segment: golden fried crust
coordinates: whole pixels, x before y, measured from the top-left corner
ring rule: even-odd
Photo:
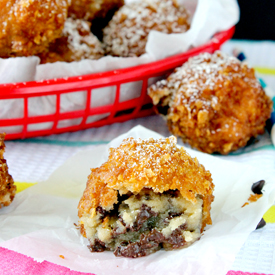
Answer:
[[[42,64],[47,63],[51,63],[59,61],[71,62],[75,61],[79,61],[83,59],[98,59],[104,56],[103,48],[101,42],[91,33],[90,28],[91,24],[87,21],[78,19],[67,18],[62,32],[62,36],[60,38],[56,39],[54,43],[50,44],[49,50],[39,55]]]
[[[3,206],[7,206],[11,203],[15,196],[16,190],[12,176],[8,173],[8,167],[6,161],[3,156],[5,149],[5,145],[4,141],[5,137],[5,134],[0,134],[0,208]]]
[[[129,192],[137,194],[144,188],[151,188],[154,192],[161,193],[168,190],[179,190],[183,197],[192,202],[196,202],[196,196],[202,197],[203,201],[203,227],[207,224],[211,224],[210,210],[212,202],[214,198],[212,194],[214,187],[210,172],[206,170],[203,165],[199,164],[197,160],[190,157],[184,149],[176,147],[176,137],[156,140],[152,138],[145,140],[129,138],[123,141],[121,145],[115,149],[111,147],[108,161],[98,168],[91,169],[91,173],[88,179],[87,185],[79,204],[79,218],[87,212],[92,215],[98,205],[107,210],[112,209],[117,200],[118,193],[125,194]]]
[[[168,34],[175,33],[182,33],[188,30],[190,26],[189,23],[189,15],[184,6],[178,4],[176,0],[149,0],[147,1],[133,2],[127,5],[122,6],[115,14],[109,23],[107,27],[104,28],[103,33],[103,41],[105,45],[107,54],[126,57],[133,56],[139,56],[145,53],[145,48],[150,30],[153,30]]]
[[[0,41],[0,57],[21,56],[28,56],[37,54],[44,51],[48,47],[49,43],[53,41],[60,36],[67,16],[68,4],[68,0],[2,0],[0,3],[0,18],[1,22]]]
[[[255,77],[254,70],[250,68],[244,63],[242,63],[235,58],[226,56],[220,52],[216,52],[215,54],[211,55],[207,53],[192,58],[181,67],[176,69],[174,73],[169,76],[167,80],[163,80],[154,85],[149,88],[148,92],[158,110],[166,116],[169,129],[173,134],[181,137],[184,142],[188,142],[191,146],[208,153],[218,152],[222,154],[226,154],[239,148],[245,146],[249,139],[263,133],[266,120],[270,117],[272,107],[272,103]]]
[[[124,4],[124,0],[72,0],[69,9],[69,16],[73,18],[82,19],[90,21],[94,20],[96,18],[104,18],[108,12],[112,10],[117,9],[123,5]]]

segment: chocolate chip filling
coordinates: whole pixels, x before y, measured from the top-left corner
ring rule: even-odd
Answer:
[[[262,191],[262,189],[265,183],[265,180],[262,180],[258,181],[254,183],[253,184],[251,188],[252,192],[256,194],[263,194]]]
[[[101,252],[105,250],[109,250],[114,251],[115,256],[120,256],[133,258],[146,256],[162,248],[169,250],[177,249],[189,246],[195,241],[200,238],[202,219],[202,201],[198,196],[197,203],[193,203],[184,199],[178,191],[170,191],[162,193],[155,193],[149,189],[145,189],[138,194],[130,194],[119,197],[119,201],[111,211],[107,211],[100,206],[96,208],[96,215],[92,223],[88,218],[83,220],[84,224],[90,244],[89,249],[93,252]]]
[[[137,218],[133,225],[131,229],[133,231],[139,231],[142,227],[144,223],[145,222],[149,220],[147,219],[153,218],[151,217],[156,217],[158,214],[151,210],[151,207],[146,206],[148,205],[143,204],[141,208],[140,207],[140,212],[138,213]],[[148,227],[152,227],[149,225],[151,225],[149,221],[148,225]],[[154,219],[151,219],[151,223],[153,223]]]
[[[258,224],[256,228],[256,230],[264,227],[266,224],[265,220],[262,218]]]
[[[146,234],[141,234],[140,239],[139,241],[133,243],[129,242],[129,243],[125,242],[121,243],[122,244],[118,246],[114,252],[115,256],[121,256],[133,258],[144,256],[148,255],[155,252],[161,248],[160,244],[165,240],[164,235],[159,232],[155,229],[153,229],[150,233]]]
[[[89,245],[88,248],[89,248],[91,252],[102,252],[106,250],[105,243],[99,240],[100,239],[95,239],[94,243],[93,245]]]

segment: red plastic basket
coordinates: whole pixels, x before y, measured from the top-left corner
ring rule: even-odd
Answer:
[[[228,30],[218,33],[207,43],[199,47],[194,48],[184,53],[179,54],[154,62],[129,68],[86,75],[78,77],[70,77],[66,79],[55,79],[37,82],[31,82],[7,84],[0,85],[0,100],[20,99],[22,103],[23,113],[21,117],[15,117],[7,119],[0,118],[0,127],[7,133],[6,139],[20,139],[38,136],[47,135],[80,130],[92,127],[97,127],[118,122],[122,122],[131,119],[139,117],[147,116],[153,113],[151,100],[147,95],[147,90],[148,82],[151,78],[163,76],[186,61],[191,57],[203,52],[213,53],[214,51],[219,49],[222,44],[233,36],[234,30],[234,26]],[[35,116],[29,115],[29,102],[35,97],[50,96],[55,102],[55,111],[50,114]],[[66,112],[60,111],[60,105],[62,94],[73,93],[77,92],[86,93],[86,102],[81,110]],[[105,106],[93,107],[91,103],[92,95],[93,91],[105,87],[116,87],[114,103]],[[120,97],[121,85],[135,82],[140,82],[141,91],[137,91],[138,97],[130,100],[120,102]],[[69,121],[73,122],[68,127],[65,122]],[[98,120],[100,116],[104,118]]]

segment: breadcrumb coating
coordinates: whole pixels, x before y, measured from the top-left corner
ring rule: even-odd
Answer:
[[[68,62],[79,61],[83,59],[98,59],[104,56],[104,51],[101,42],[97,38],[90,30],[91,25],[88,21],[77,19],[68,18],[65,23],[64,28],[62,32],[62,36],[54,41],[56,42],[51,44],[47,52],[45,52],[39,55],[42,64],[47,63],[51,63],[55,62],[60,61]]]
[[[67,16],[68,6],[68,0],[2,0],[0,3],[0,20],[1,24],[0,35],[0,57],[25,56],[35,55],[44,51],[49,45],[53,41],[60,36]]]
[[[131,138],[125,139],[118,148],[110,148],[110,152],[108,160],[98,168],[91,169],[91,173],[88,179],[86,188],[78,206],[80,218],[88,213],[94,217],[98,205],[107,211],[111,210],[118,201],[118,195],[121,195],[130,193],[137,194],[146,187],[157,193],[162,193],[169,190],[178,190],[183,198],[193,203],[197,201],[196,197],[198,196],[203,200],[202,231],[206,224],[211,224],[210,209],[214,197],[212,193],[214,188],[210,172],[201,165],[196,158],[191,158],[189,154],[185,151],[183,147],[177,148],[175,137],[156,139],[151,138],[144,140]],[[85,237],[85,231],[82,226],[81,231]]]
[[[166,80],[162,80],[153,85],[148,89],[148,93],[156,107],[157,111],[165,116],[170,131],[175,135],[181,137],[183,141],[204,152],[211,153],[217,152],[223,154],[227,154],[246,145],[249,139],[263,133],[266,121],[270,116],[272,109],[272,102],[266,94],[255,76],[254,69],[250,68],[244,63],[235,58],[217,51],[212,55],[208,53],[204,53],[189,59],[183,66],[176,69]]]
[[[5,137],[5,134],[0,134],[0,208],[3,206],[8,206],[13,200],[15,196],[16,190],[12,176],[9,174],[8,169],[7,163],[3,156],[5,149],[5,145],[4,141]]]
[[[134,2],[123,6],[117,11],[108,25],[103,31],[103,41],[105,45],[107,54],[124,57],[139,56],[145,53],[145,48],[150,30],[153,30],[168,34],[173,33],[182,33],[186,31],[190,28],[189,22],[189,15],[184,6],[178,4],[176,0],[145,0],[147,1]]]

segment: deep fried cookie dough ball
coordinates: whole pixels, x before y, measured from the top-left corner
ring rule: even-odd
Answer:
[[[95,19],[96,18],[104,18],[110,10],[111,11],[117,9],[123,5],[124,4],[124,0],[72,0],[69,9],[69,16],[73,18],[83,19],[86,20],[91,21]]]
[[[146,1],[134,2],[128,5],[125,5],[117,11],[108,25],[103,31],[103,41],[106,47],[106,52],[111,55],[124,57],[139,56],[145,53],[145,47],[150,30],[154,30],[169,34],[172,33],[182,33],[188,30],[190,26],[188,22],[189,16],[185,8],[177,3],[176,0],[148,0]]]
[[[48,47],[50,42],[54,41],[61,34],[67,15],[68,4],[67,0],[2,0],[0,3],[0,18],[1,22],[0,41],[0,57],[21,56],[28,56],[37,54],[44,51]]]
[[[78,20],[73,20],[72,18],[68,18],[65,23],[63,31],[61,37],[55,40],[56,41],[49,46],[49,51],[39,55],[42,64],[45,63],[51,63],[59,61],[71,62],[74,61],[79,61],[83,59],[99,59],[104,55],[104,51],[101,42],[91,33],[90,28],[90,23],[84,20],[76,19]]]
[[[254,70],[234,57],[230,57],[220,52],[215,52],[213,55],[205,53],[189,59],[183,66],[176,69],[166,80],[162,80],[151,86],[148,91],[150,96],[159,112],[165,115],[170,131],[174,134],[181,137],[184,142],[188,142],[191,146],[208,153],[218,152],[222,154],[226,154],[246,145],[249,139],[263,133],[266,121],[270,116],[272,107],[272,103],[255,77]]]
[[[0,134],[0,168],[1,166],[0,173],[0,208],[4,206],[8,206],[13,200],[15,196],[16,192],[16,187],[14,183],[14,181],[12,177],[9,173],[6,159],[4,158],[5,146],[4,139],[5,141],[5,134],[1,133]]]
[[[210,172],[195,159],[191,158],[183,147],[177,148],[175,137],[156,139],[150,138],[145,140],[131,138],[125,139],[118,148],[111,148],[108,160],[99,167],[91,169],[91,173],[88,179],[86,187],[78,207],[79,222],[81,234],[89,240],[90,244],[89,248],[93,252],[100,252],[106,250],[114,251],[115,256],[120,256],[134,258],[148,255],[155,252],[163,247],[166,250],[173,250],[187,247],[199,239],[205,226],[212,223],[210,214],[211,204],[214,198],[213,194],[214,186]]]

